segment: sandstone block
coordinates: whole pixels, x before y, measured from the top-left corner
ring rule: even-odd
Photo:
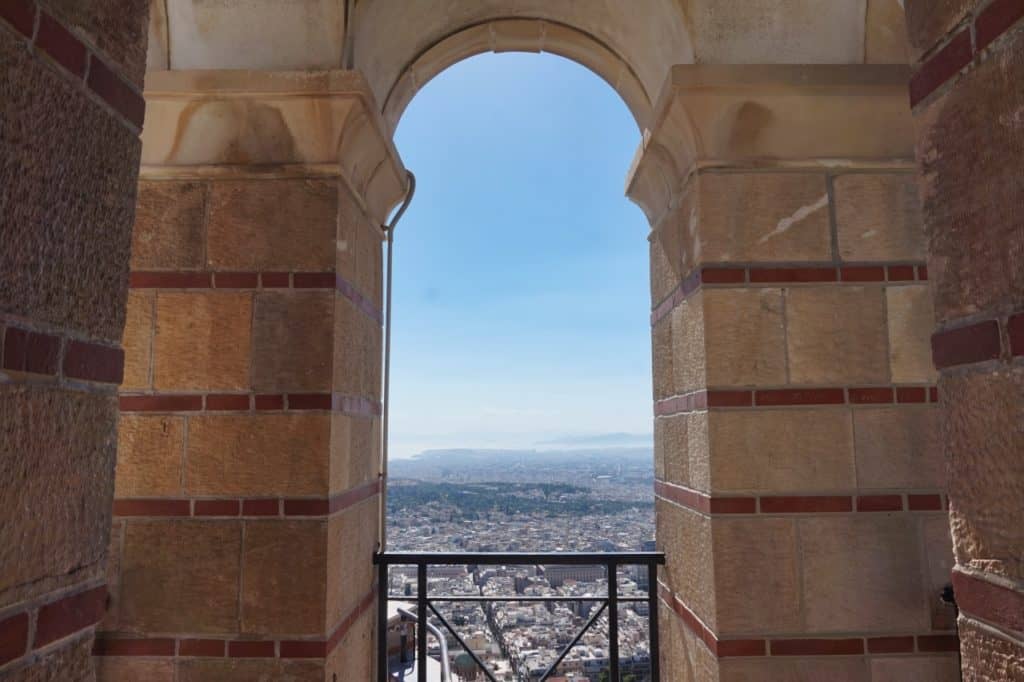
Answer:
[[[4,104],[4,116],[0,124],[0,137],[5,141],[0,161],[0,187],[4,187],[4,210],[0,212],[0,231],[5,241],[0,253],[0,308],[9,314],[80,331],[88,336],[116,342],[122,334],[140,149],[140,141],[134,133],[59,72],[25,49],[22,40],[5,38],[0,45],[0,60],[7,74],[0,86],[0,99]],[[67,3],[49,3],[50,9]]]
[[[682,303],[671,312],[670,317],[671,324],[673,385],[675,394],[684,393],[707,386],[706,369],[708,360],[705,348],[705,326],[702,301],[706,294],[697,294]]]
[[[976,4],[971,0],[944,0],[937,2],[926,0],[909,0],[906,4],[906,20],[914,61],[923,53],[936,46],[952,28],[954,28]]]
[[[1016,169],[1017,161],[1024,156],[1024,119],[1017,115],[1024,101],[1024,94],[1017,85],[1024,79],[1024,33],[1017,31],[1009,33],[1005,43],[951,90],[923,108],[915,118],[923,211],[929,243],[929,275],[934,289],[936,317],[941,322],[1003,306],[1019,307],[1024,298],[1024,270],[1020,266],[1024,250],[1024,231],[1019,229],[1024,219],[1024,189]],[[936,21],[940,27],[977,3],[966,0],[950,0],[934,10],[933,3],[918,1],[908,6],[911,27]]]
[[[712,533],[717,619],[717,634],[761,632],[793,632],[801,629],[800,608],[801,597],[797,557],[797,538],[795,521],[788,519],[766,518],[717,518],[712,521]]]
[[[901,0],[881,0],[881,2],[868,2],[865,42],[866,62],[876,64],[906,64],[910,62],[904,6]]]
[[[202,268],[205,245],[204,223],[205,219],[207,190],[204,184],[195,182],[151,181],[140,181],[135,223],[132,238],[132,268],[136,270],[185,270]]]
[[[266,520],[246,523],[242,560],[244,579],[242,589],[242,632],[254,634],[278,633],[324,635],[327,535],[327,524],[321,520],[299,521]]]
[[[946,586],[950,584],[954,562],[949,520],[946,515],[921,520],[921,528],[925,550],[925,585],[931,617],[931,629],[941,631],[951,631],[955,629],[956,612],[953,607],[940,601],[937,597]]]
[[[714,561],[712,545],[712,521],[705,516],[662,500],[656,500],[656,532],[660,550],[666,553],[667,563],[662,572],[663,578],[671,590],[700,618],[710,627],[716,628],[716,613],[715,602],[717,594],[714,584]]]
[[[214,182],[211,187],[207,258],[209,265],[216,269],[233,270],[330,270],[335,267],[335,246],[338,211],[337,181],[332,179],[279,180]]]
[[[125,354],[123,389],[147,389],[151,385],[152,351],[155,297],[154,292],[138,291],[130,291],[128,295],[127,313],[122,343]]]
[[[117,464],[115,482],[115,498],[176,496],[182,494],[182,462],[184,454],[185,419],[179,417],[138,415],[122,415],[119,424]]]
[[[327,493],[330,431],[330,416],[306,414],[255,414],[194,417],[190,419],[187,452],[186,478],[188,493],[196,495],[282,496],[323,495]]]
[[[951,520],[955,552],[958,564],[1019,580],[1024,578],[1024,524],[1020,523],[1020,501],[1024,495],[1024,431],[1019,427],[1024,420],[1024,368],[1000,369],[990,374],[946,376],[940,380],[942,408],[948,418],[944,420],[942,436],[947,448],[950,464]]]
[[[255,390],[265,392],[330,391],[334,340],[332,335],[334,298],[333,292],[290,292],[286,293],[261,293],[257,295],[253,325],[253,382]]]
[[[0,384],[0,508],[4,509],[0,532],[0,604],[9,604],[103,574],[101,560],[108,542],[115,456],[117,407],[116,396],[65,390],[52,386]]]
[[[944,489],[946,484],[945,460],[938,432],[939,427],[938,412],[933,406],[866,407],[853,411],[858,485],[867,488],[893,488]]]
[[[704,291],[704,345],[707,349],[707,384],[711,386],[733,386],[778,385],[786,383],[786,360],[783,297],[780,289],[723,289]]]
[[[252,311],[252,295],[247,293],[170,293],[157,295],[157,315],[154,345],[154,386],[166,390],[236,390],[249,388]]]
[[[961,617],[959,621],[959,630],[964,669],[962,678],[971,682],[1002,682],[1008,680],[1018,680],[1024,678],[1024,642],[1014,640],[969,618]]]
[[[787,346],[791,382],[801,384],[854,384],[889,383],[886,327],[883,296],[881,287],[813,287],[789,289],[786,294]]]
[[[673,334],[671,318],[667,316],[652,328],[653,389],[655,401],[675,394],[675,383],[673,347]]]
[[[869,518],[812,518],[799,520],[800,556],[803,568],[803,602],[807,630],[816,633],[843,632],[917,632],[928,629],[930,624],[922,593],[920,559],[917,551],[907,549],[919,546],[914,522],[907,518],[873,515]]]
[[[213,680],[220,682],[324,682],[323,661],[282,660],[278,659],[197,659],[182,659],[179,664],[177,682],[207,682]]]
[[[820,657],[814,658],[787,657],[783,658],[728,659],[720,661],[720,671],[719,682],[759,682],[767,680],[774,682],[817,682],[822,679],[832,682],[867,682],[871,679],[866,661],[858,658],[842,657],[824,658]]]
[[[829,220],[829,201],[824,175],[796,173],[760,173],[756,174],[702,173],[699,179],[700,202],[699,235],[701,263],[736,261],[819,261],[831,259],[831,242]]]
[[[375,663],[376,659],[375,640],[375,618],[373,609],[369,609],[350,627],[348,632],[335,649],[327,659],[325,668],[327,679],[345,679],[347,674],[353,679],[372,680],[376,672]]]
[[[238,631],[239,585],[239,560],[241,549],[241,522],[179,521],[142,522],[133,520],[127,527],[122,565],[121,608],[121,628],[132,632],[167,633],[226,634]]]
[[[930,338],[935,326],[931,294],[927,286],[901,286],[886,288],[888,323],[890,371],[894,383],[929,383],[935,381],[936,373],[932,362]]]
[[[656,419],[656,443],[663,453],[663,480],[684,485],[689,485],[689,453],[687,433],[688,415],[683,414]]]
[[[837,408],[758,410],[715,412],[708,414],[709,429],[711,489],[717,492],[734,492],[751,491],[776,493],[806,491],[849,490],[855,486],[852,420],[849,410]]]
[[[380,400],[382,363],[382,326],[357,308],[353,303],[343,296],[337,296],[335,302],[334,390],[347,395],[358,396],[376,400]]]
[[[375,479],[380,463],[380,418],[354,417],[335,413],[331,418],[330,493],[334,493],[346,490]]]
[[[837,177],[834,181],[836,219],[840,256],[847,261],[880,261],[923,260],[925,253],[923,225],[915,176],[911,174],[853,174]],[[895,0],[884,0],[896,7]]]
[[[347,617],[373,588],[375,573],[371,558],[376,549],[378,530],[378,497],[372,497],[344,510],[330,518],[327,531],[326,592],[327,599],[326,622],[320,625],[331,631],[343,619]]]
[[[871,660],[871,682],[903,682],[909,680],[927,680],[931,682],[959,682],[961,678],[959,662],[956,656],[916,656],[912,657],[893,657],[875,658]]]
[[[136,680],[150,682],[174,682],[174,660],[151,660],[128,657],[95,657],[97,682],[124,682]]]

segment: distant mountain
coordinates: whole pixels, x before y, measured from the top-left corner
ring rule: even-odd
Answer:
[[[610,447],[549,450],[508,450],[462,449],[428,450],[410,459],[395,460],[389,463],[389,477],[429,481],[462,482],[565,482],[580,485],[597,484],[611,479],[624,484],[648,485],[653,480],[653,450],[649,447]]]

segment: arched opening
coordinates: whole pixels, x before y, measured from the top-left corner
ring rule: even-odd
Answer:
[[[639,141],[631,112],[608,86],[578,64],[553,55],[500,54],[471,57],[448,68],[416,95],[397,128],[395,143],[406,165],[417,172],[417,197],[395,234],[395,287],[387,541],[388,551],[531,552],[638,552],[654,541],[650,354],[645,216],[622,195],[622,177]],[[492,670],[544,670],[593,613],[571,603],[437,605],[464,637],[477,635],[478,654]],[[449,575],[430,575],[430,591],[437,594],[475,585],[482,591],[518,596],[604,594],[609,576],[601,566],[563,575],[557,568],[509,565],[497,575],[485,566]],[[623,604],[617,618],[626,673],[648,680],[647,602]],[[607,617],[603,617],[558,668],[563,673],[598,665],[607,652]],[[618,576],[623,592],[642,595],[649,584],[647,571],[623,566]],[[393,594],[416,591],[416,575],[396,570],[389,584]],[[521,619],[538,623],[537,627],[516,626]],[[460,644],[450,641],[453,659]]]

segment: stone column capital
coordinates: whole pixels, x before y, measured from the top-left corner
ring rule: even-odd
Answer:
[[[674,204],[690,173],[705,167],[753,166],[852,167],[865,163],[913,163],[913,127],[907,91],[910,69],[902,66],[851,65],[673,65],[659,97],[627,181],[627,195],[643,209],[654,228]]]
[[[147,107],[142,154],[143,175],[151,176],[183,175],[188,176],[227,177],[238,174],[274,177],[315,173],[340,174],[379,225],[385,220],[388,212],[403,196],[406,184],[405,171],[364,77],[354,70],[296,71],[199,70],[152,72],[147,74],[145,93]]]

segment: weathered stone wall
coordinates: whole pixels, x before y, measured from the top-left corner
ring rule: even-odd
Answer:
[[[658,541],[669,558],[660,585],[664,618],[672,622],[665,664],[673,680],[824,679],[956,679],[954,612],[938,600],[951,566],[942,456],[937,440],[935,373],[928,358],[928,335],[933,324],[922,227],[911,158],[909,114],[905,107],[905,71],[797,68],[757,72],[681,67],[662,99],[662,116],[639,161],[630,191],[652,218],[653,337]],[[859,118],[868,109],[891,116],[881,136]],[[786,117],[788,109],[814,111],[813,129]]]
[[[145,40],[136,40],[147,24],[147,3],[117,0],[94,2],[42,2],[6,0],[0,8],[0,377],[0,678],[16,680],[92,680],[94,676],[90,655],[95,624],[102,616],[106,599],[103,569],[113,487],[117,417],[116,386],[121,381],[123,362],[120,340],[124,316],[129,248],[140,147],[138,138],[145,104],[140,94]]]
[[[112,600],[98,645],[100,680],[264,679],[329,680],[372,665],[374,573],[371,561],[378,540],[382,263],[381,206],[366,201],[375,192],[343,168],[394,163],[381,139],[362,129],[359,148],[337,164],[312,163],[294,151],[302,143],[275,147],[289,154],[259,165],[225,164],[216,135],[249,137],[250,146],[269,148],[278,127],[200,130],[209,120],[201,112],[170,130],[205,138],[212,153],[202,164],[161,163],[143,166],[133,238],[114,510],[108,578]],[[265,114],[274,107],[251,81],[245,94],[225,95],[216,109],[237,98]],[[151,108],[152,117],[190,97],[188,87],[179,98],[168,94]],[[331,96],[317,84],[305,97],[314,109]],[[304,77],[275,76],[291,92]],[[336,126],[357,125],[356,106]]]
[[[954,581],[959,608],[964,680],[1024,680],[1024,431],[1021,426],[1024,415],[1024,267],[1024,186],[1019,168],[1024,155],[1024,3],[1004,0],[977,2],[971,0],[907,1],[908,29],[917,64],[911,90],[917,133],[917,152],[937,330],[932,339],[933,359],[940,372],[939,391],[944,416],[942,441],[950,466],[950,512],[956,561]]]

